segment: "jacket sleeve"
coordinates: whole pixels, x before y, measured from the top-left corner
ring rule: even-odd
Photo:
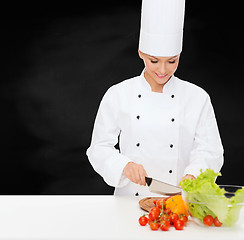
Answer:
[[[223,152],[224,152],[220,137],[216,120],[213,108],[209,97],[207,94],[206,100],[203,105],[203,106],[198,122],[196,129],[194,141],[192,150],[190,154],[189,164],[184,171],[184,175],[190,174],[196,177],[200,174],[200,169],[205,170],[209,168],[213,169],[215,172],[219,172],[224,162],[223,157]]]
[[[87,155],[89,160],[95,171],[101,175],[106,183],[111,186],[116,187],[122,187],[128,184],[130,180],[123,175],[123,170],[127,163],[131,161],[130,159],[123,155],[114,147],[118,141],[118,137],[120,133],[120,129],[118,125],[118,109],[116,99],[116,92],[113,86],[106,93],[103,98],[100,104],[95,121],[92,136],[91,144],[87,151]]]

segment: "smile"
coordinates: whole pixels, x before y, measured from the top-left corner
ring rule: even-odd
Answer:
[[[157,77],[161,78],[165,78],[168,74],[162,75],[155,73],[157,76]]]

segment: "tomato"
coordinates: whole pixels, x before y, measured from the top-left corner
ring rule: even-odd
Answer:
[[[162,209],[163,205],[163,199],[160,199],[156,201],[156,206],[160,209]]]
[[[208,226],[211,226],[213,224],[213,220],[214,221],[212,216],[210,215],[206,215],[203,220],[203,223]]]
[[[169,222],[170,222],[170,216],[167,214],[162,214],[160,218],[161,222],[163,220],[165,220]]]
[[[153,211],[151,213],[150,211],[148,216],[151,221],[154,221],[158,219],[160,214],[156,213],[158,212]]]
[[[186,224],[188,220],[188,217],[184,215],[181,215],[179,218],[179,220],[181,220]]]
[[[150,209],[150,212],[156,212],[159,216],[161,212],[160,208],[156,207],[154,207]]]
[[[175,213],[173,213],[170,217],[170,223],[173,225],[178,219],[179,221],[179,216]]]
[[[216,227],[220,227],[222,224],[216,216],[213,221],[213,222]]]
[[[150,226],[151,230],[158,230],[160,225],[159,223],[153,221],[153,222],[150,223]]]
[[[139,223],[141,226],[145,226],[148,222],[148,218],[145,216],[141,216],[139,219]]]
[[[170,227],[170,223],[168,221],[164,220],[160,222],[162,223],[161,224],[160,229],[164,231],[168,231]]]
[[[170,215],[171,214],[171,210],[170,209],[166,209],[165,208],[164,213]]]
[[[151,221],[154,221],[158,219],[160,215],[161,212],[159,208],[158,207],[155,207],[151,208],[151,209],[148,216]]]
[[[154,205],[156,206],[156,204],[157,200],[153,200]]]
[[[176,230],[183,230],[184,226],[184,222],[182,220],[178,220],[174,222],[174,226]]]
[[[148,216],[148,217],[150,221],[154,221],[157,220],[158,216],[155,212],[150,212]]]

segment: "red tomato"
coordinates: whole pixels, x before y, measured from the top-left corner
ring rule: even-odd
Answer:
[[[160,199],[156,201],[156,206],[160,209],[162,209],[163,205],[163,199]]]
[[[150,225],[151,230],[158,230],[160,225],[158,224],[160,223],[155,222],[151,222]]]
[[[156,204],[157,200],[153,200],[154,205],[156,206]]]
[[[213,222],[216,227],[220,227],[222,224],[216,216],[213,221]]]
[[[182,220],[178,220],[174,222],[174,226],[176,230],[183,230],[184,226],[184,222]]]
[[[159,215],[159,214],[153,211],[151,212],[150,212],[148,216],[151,221],[154,221],[158,219]]]
[[[178,219],[179,221],[179,216],[175,213],[173,213],[170,217],[170,223],[173,225]]]
[[[170,223],[168,221],[164,220],[160,222],[162,223],[161,224],[160,229],[164,231],[168,231],[170,227]]]
[[[203,220],[203,223],[208,226],[211,226],[213,224],[213,220],[214,221],[212,216],[210,215],[206,215]]]
[[[167,214],[162,214],[160,218],[162,220],[160,221],[165,220],[169,222],[170,222],[170,216]]]
[[[141,226],[145,226],[148,222],[148,218],[145,216],[141,216],[139,219],[139,223]]]
[[[171,214],[171,210],[170,209],[166,209],[165,208],[164,213],[170,215]]]
[[[155,207],[151,208],[151,209],[148,216],[151,221],[157,220],[159,217],[161,212],[159,208],[158,207]]]
[[[188,220],[188,217],[184,215],[181,215],[179,218],[179,220],[181,220],[186,224]]]
[[[160,208],[156,207],[154,207],[150,209],[150,212],[155,212],[160,215],[161,212]]]

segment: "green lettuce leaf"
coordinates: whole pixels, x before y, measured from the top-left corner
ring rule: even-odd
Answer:
[[[244,187],[240,188],[242,189],[238,189],[235,193],[235,196],[231,197],[230,200],[229,204],[228,213],[225,222],[226,225],[231,226],[238,220],[240,213],[240,211],[243,205],[244,201]]]
[[[240,203],[244,203],[244,192],[243,188],[237,191],[234,197],[228,199],[225,195],[226,192],[224,188],[220,188],[215,182],[215,179],[219,176],[221,176],[221,173],[216,173],[211,169],[207,169],[203,172],[201,169],[201,173],[195,180],[187,179],[181,182],[180,185],[186,194],[186,199],[188,203],[189,210],[193,217],[195,217],[203,221],[203,219],[206,215],[210,215],[214,217],[218,217],[219,221],[229,226],[231,226],[235,223],[238,218],[241,207]]]

